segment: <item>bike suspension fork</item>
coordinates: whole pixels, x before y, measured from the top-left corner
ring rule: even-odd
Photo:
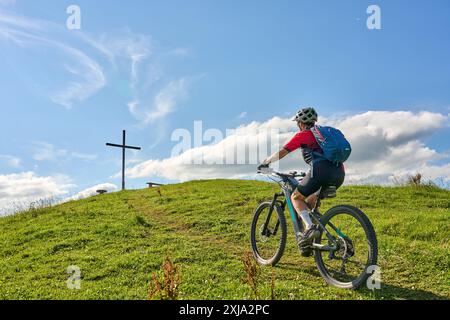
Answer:
[[[264,225],[264,229],[266,229],[269,224],[271,216],[275,207],[277,203],[277,200],[280,195],[281,194],[275,194],[271,203],[271,205],[269,209],[269,212],[266,218],[265,224]]]

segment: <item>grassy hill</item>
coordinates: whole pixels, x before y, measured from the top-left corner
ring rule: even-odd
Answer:
[[[147,299],[152,272],[158,271],[166,254],[182,269],[181,299],[246,299],[252,297],[250,289],[242,280],[245,275],[241,258],[245,251],[250,251],[249,232],[253,212],[259,202],[270,198],[278,189],[276,185],[262,182],[248,181],[217,180],[213,181],[199,181],[162,187],[159,194],[157,188],[108,194],[49,208],[36,210],[9,217],[0,218],[0,299]],[[284,257],[275,269],[275,292],[277,299],[450,299],[450,192],[430,187],[345,187],[338,191],[338,198],[323,202],[322,212],[334,205],[345,203],[360,207],[372,220],[377,231],[383,284],[381,290],[374,293],[366,289],[358,291],[339,290],[326,285],[316,269],[313,258],[302,258],[296,249],[290,222],[288,243]],[[82,271],[82,286],[80,290],[69,290],[65,284],[69,276],[65,271],[69,265],[77,265]],[[263,283],[260,287],[261,298],[270,298],[271,268],[262,268]]]

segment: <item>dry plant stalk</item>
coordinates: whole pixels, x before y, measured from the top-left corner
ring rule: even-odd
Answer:
[[[422,175],[421,173],[417,173],[414,175],[412,175],[408,177],[408,183],[414,186],[418,186],[422,185]]]
[[[275,270],[276,269],[272,268],[271,286],[271,300],[276,300],[275,289],[275,281],[276,279],[275,274]]]
[[[162,300],[177,300],[179,295],[179,289],[181,282],[181,268],[173,263],[169,257],[166,257],[163,264],[161,268],[162,273],[162,277],[155,273],[152,274],[152,279],[150,285],[149,300],[157,299]]]
[[[246,279],[245,277],[244,282],[248,284],[251,289],[255,299],[258,299],[258,291],[259,277],[261,272],[260,268],[253,257],[253,254],[249,252],[246,252],[243,257],[242,260],[244,266],[244,270],[246,274]]]

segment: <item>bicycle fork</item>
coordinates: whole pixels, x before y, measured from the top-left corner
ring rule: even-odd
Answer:
[[[269,212],[267,216],[264,224],[263,227],[262,235],[265,236],[275,235],[277,233],[280,223],[279,219],[277,219],[277,222],[273,231],[271,232],[270,231],[268,228],[273,211],[274,210],[276,205],[279,204],[280,200],[279,202],[278,197],[282,196],[284,194],[280,193],[282,194],[275,194],[271,203],[271,205],[269,209]],[[267,234],[270,232],[271,234]]]

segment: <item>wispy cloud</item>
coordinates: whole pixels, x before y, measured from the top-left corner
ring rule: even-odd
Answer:
[[[19,158],[14,156],[8,155],[0,155],[0,163],[3,163],[8,166],[14,168],[20,168],[22,165],[22,160]]]
[[[189,56],[191,50],[180,47],[173,49],[160,49],[150,36],[131,32],[128,28],[116,33],[113,37],[104,35],[94,40],[90,38],[88,42],[100,47],[102,51],[105,51],[116,68],[125,70],[129,75],[129,82],[131,94],[130,99],[127,105],[129,111],[139,122],[140,127],[156,121],[161,122],[176,110],[187,95],[189,87],[193,82],[201,76],[177,76],[165,74],[165,64],[175,61],[180,58]]]
[[[73,158],[79,159],[85,161],[93,161],[97,159],[98,157],[98,155],[96,154],[91,154],[75,152],[71,152],[70,155]]]
[[[49,92],[49,98],[55,103],[70,109],[74,103],[86,100],[97,92],[106,85],[106,77],[100,64],[86,53],[79,49],[66,43],[63,39],[68,37],[67,30],[57,24],[48,21],[29,18],[2,12],[0,12],[0,37],[10,41],[22,47],[37,46],[49,47],[53,49],[57,52],[62,52],[66,58],[66,61],[62,61],[66,75],[72,79],[62,88],[54,89]],[[65,33],[65,38],[61,35]]]
[[[91,35],[83,31],[69,32],[60,25],[46,20],[34,19],[9,13],[0,12],[0,37],[22,47],[37,46],[46,46],[64,54],[66,60],[61,62],[66,75],[71,79],[62,87],[49,89],[48,93],[50,100],[69,109],[75,104],[86,100],[105,87],[108,81],[106,74],[116,72],[123,78],[126,71],[131,93],[130,100],[127,105],[130,112],[139,122],[141,126],[156,120],[160,121],[172,113],[186,94],[189,85],[195,77],[189,76],[167,76],[164,72],[164,63],[170,60],[188,56],[191,50],[185,48],[178,48],[166,50],[157,49],[150,36],[132,32],[127,29],[117,32],[113,36],[105,34],[98,36]],[[86,53],[90,50],[82,50],[83,44],[94,50],[94,55]]]
[[[244,112],[246,111],[243,112],[238,115],[238,119],[243,119],[247,117],[248,113],[249,112]]]
[[[160,121],[175,111],[181,100],[187,96],[187,91],[189,85],[195,77],[182,76],[171,80],[165,79],[163,63],[161,61],[165,57],[175,56],[176,57],[186,56],[189,50],[182,48],[178,48],[164,52],[155,48],[150,37],[142,34],[135,34],[126,29],[123,35],[114,39],[102,40],[111,52],[115,52],[114,61],[128,61],[129,65],[130,81],[130,87],[132,94],[131,100],[128,102],[127,106],[131,114],[140,121],[140,125],[145,125],[153,122],[157,120]]]
[[[82,153],[75,151],[70,151],[66,149],[61,148],[57,148],[53,145],[49,143],[45,142],[34,142],[32,145],[32,158],[37,161],[60,161],[76,159],[86,161],[92,161],[98,158],[96,154],[90,154]]]
[[[74,58],[74,60],[78,65],[71,64],[70,67],[66,67],[66,70],[73,75],[83,80],[84,81],[72,82],[66,87],[57,91],[51,95],[51,100],[56,103],[61,105],[67,108],[71,108],[76,101],[84,101],[93,95],[106,85],[106,78],[103,72],[103,68],[95,61],[81,51],[71,47],[62,45],[57,45],[63,50]]]
[[[186,57],[190,55],[191,54],[191,50],[187,48],[181,47],[177,47],[179,48],[176,48],[171,51],[170,50],[170,54],[180,57]]]
[[[175,111],[182,99],[186,97],[189,85],[199,76],[182,76],[169,79],[164,71],[164,60],[172,60],[176,58],[188,56],[190,51],[181,47],[171,50],[162,50],[157,47],[150,36],[132,32],[127,28],[111,36],[105,35],[95,37],[80,33],[80,37],[91,46],[103,53],[118,72],[125,71],[128,75],[131,94],[130,99],[127,105],[129,111],[139,122],[139,126],[144,126],[149,123],[162,120]]]
[[[188,78],[182,78],[177,80],[169,82],[164,88],[162,88],[155,97],[151,108],[145,112],[145,121],[146,123],[155,121],[160,119],[175,111],[175,107],[180,100],[186,97],[187,92],[187,88]]]
[[[117,32],[112,36],[104,34],[98,37],[90,36],[85,33],[78,33],[79,37],[86,43],[96,49],[108,58],[109,62],[116,68],[122,67],[128,71],[132,88],[136,85],[139,79],[139,64],[143,61],[150,58],[153,53],[153,48],[150,36],[142,34],[134,33],[127,29]]]

